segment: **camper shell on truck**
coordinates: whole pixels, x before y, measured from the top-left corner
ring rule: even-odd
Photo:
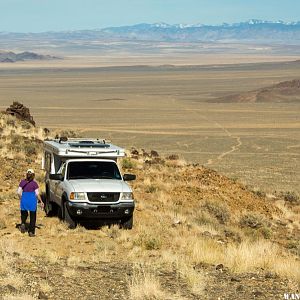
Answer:
[[[131,229],[133,224],[133,214],[135,205],[132,190],[130,186],[124,181],[134,180],[136,175],[128,174],[121,174],[117,164],[118,159],[125,156],[125,150],[102,139],[76,139],[60,138],[52,140],[45,140],[44,145],[43,168],[46,172],[45,179],[46,194],[45,201],[45,211],[47,215],[56,214],[63,220],[69,224],[69,227],[75,227],[78,222],[84,220],[90,222],[119,223],[124,228]]]

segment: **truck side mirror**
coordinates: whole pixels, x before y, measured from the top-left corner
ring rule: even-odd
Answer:
[[[64,180],[64,176],[61,174],[49,174],[49,178],[50,180],[54,180],[63,181]]]
[[[132,174],[124,174],[123,177],[124,181],[131,181],[136,179],[136,175]]]

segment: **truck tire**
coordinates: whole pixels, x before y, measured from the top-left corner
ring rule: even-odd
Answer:
[[[132,230],[133,224],[133,215],[128,218],[122,220],[121,223],[121,228],[130,230],[131,228]]]
[[[58,211],[57,209],[57,205],[54,203],[50,201],[50,198],[49,193],[47,190],[46,193],[44,196],[44,210],[47,217],[49,217],[56,216]]]
[[[57,207],[55,203],[48,201],[50,200],[46,198],[45,201],[44,206],[44,210],[47,217],[50,217],[57,216],[58,211]]]
[[[69,229],[75,229],[77,225],[77,223],[74,219],[69,213],[67,205],[67,201],[65,201],[63,202],[62,215],[62,220],[68,224]]]
[[[53,203],[50,203],[48,198],[46,198],[44,204],[44,210],[47,217],[51,217],[53,215],[52,204]]]
[[[57,215],[60,220],[63,220],[63,208],[61,206],[57,205]]]

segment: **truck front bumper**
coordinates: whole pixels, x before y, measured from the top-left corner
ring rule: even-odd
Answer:
[[[132,216],[135,206],[134,202],[122,202],[114,204],[94,204],[84,203],[72,202],[68,201],[67,206],[69,213],[72,217],[88,219],[120,219]]]

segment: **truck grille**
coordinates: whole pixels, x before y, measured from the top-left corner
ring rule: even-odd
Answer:
[[[115,202],[119,200],[120,194],[121,193],[115,193],[93,192],[89,192],[91,193],[87,193],[87,194],[89,201],[94,202]]]

